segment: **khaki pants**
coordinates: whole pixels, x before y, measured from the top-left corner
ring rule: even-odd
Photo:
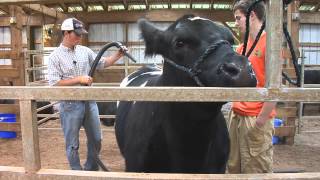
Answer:
[[[227,169],[228,173],[247,173],[245,174],[254,173],[269,173],[273,172],[272,166],[273,164],[273,157],[272,136],[274,132],[273,119],[269,119],[263,127],[259,128],[256,125],[256,116],[244,116],[238,115],[231,111],[229,115],[228,124],[229,133],[230,139],[230,152]]]

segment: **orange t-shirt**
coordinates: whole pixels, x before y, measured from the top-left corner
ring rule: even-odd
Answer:
[[[265,64],[266,38],[266,34],[267,33],[263,32],[259,40],[251,54],[248,59],[251,63],[257,79],[257,86],[255,87],[264,87],[265,83]],[[233,106],[232,108],[234,112],[240,115],[247,116],[258,116],[262,108],[263,104],[263,102],[233,102]],[[254,42],[249,39],[247,44],[247,50],[248,52]],[[244,44],[242,44],[237,48],[236,52],[240,53],[241,55],[242,51]],[[270,115],[270,117],[274,117],[276,113],[274,109]]]

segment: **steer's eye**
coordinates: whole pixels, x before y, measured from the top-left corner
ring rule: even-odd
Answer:
[[[178,48],[180,48],[184,46],[184,42],[182,41],[176,41],[175,47],[176,46]]]

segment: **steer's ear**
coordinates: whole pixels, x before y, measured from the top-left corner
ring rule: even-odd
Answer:
[[[146,48],[145,53],[146,56],[151,56],[156,54],[160,54],[164,55],[163,53],[164,49],[166,49],[165,37],[164,36],[164,31],[160,30],[157,28],[155,26],[145,19],[140,19],[138,22],[139,27],[141,31],[141,35],[144,40]]]

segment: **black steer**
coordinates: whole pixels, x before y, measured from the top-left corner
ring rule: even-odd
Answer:
[[[195,173],[224,173],[229,151],[229,139],[225,120],[220,109],[224,102],[211,102],[207,103],[193,102],[124,102],[119,103],[115,124],[117,141],[121,152],[125,159],[126,171],[135,172]],[[151,56],[160,53],[164,58],[163,70],[153,66],[147,66],[130,75],[122,84],[129,86],[197,86],[220,87],[252,87],[256,85],[256,79],[246,58],[235,53],[231,46],[233,39],[231,32],[226,28],[207,19],[187,15],[179,19],[164,31],[159,30],[146,20],[138,21],[146,47],[145,54]]]

